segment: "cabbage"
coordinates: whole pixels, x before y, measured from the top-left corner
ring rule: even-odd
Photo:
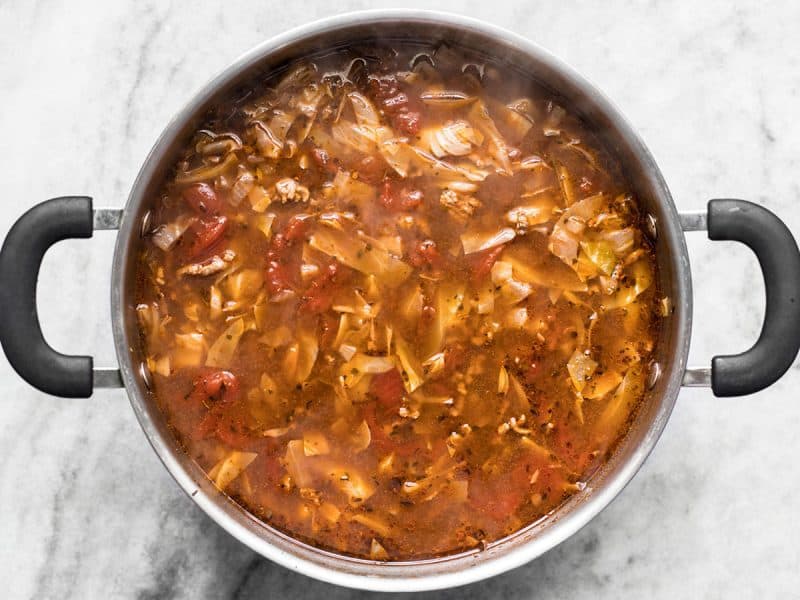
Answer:
[[[341,515],[341,511],[333,504],[329,502],[323,502],[319,507],[317,512],[330,522],[335,524],[339,519]]]
[[[506,221],[519,232],[526,232],[528,228],[548,222],[552,216],[552,206],[548,203],[541,203],[514,207],[506,213]]]
[[[169,355],[165,355],[158,358],[148,356],[146,360],[148,370],[152,373],[158,374],[167,377],[171,375],[171,360]]]
[[[353,450],[357,453],[366,449],[371,444],[371,431],[366,421],[363,421],[358,425],[353,433],[352,439],[351,441]]]
[[[364,154],[372,154],[376,148],[376,135],[374,130],[349,121],[341,120],[331,126],[331,132],[334,140]]]
[[[626,228],[610,230],[601,232],[598,235],[611,249],[617,256],[622,257],[631,251],[633,247],[635,239],[634,229],[630,227]]]
[[[363,95],[357,92],[352,92],[347,95],[351,103],[355,115],[359,125],[374,128],[380,126],[380,116],[370,100]]]
[[[254,186],[256,181],[256,179],[254,175],[248,171],[246,171],[240,175],[231,188],[229,196],[229,202],[234,206],[238,206],[245,197],[248,197]]]
[[[394,358],[386,356],[372,356],[361,353],[356,353],[351,359],[343,364],[340,368],[340,374],[343,378],[343,383],[346,388],[352,388],[362,379],[364,375],[372,375],[387,372],[396,367]]]
[[[168,251],[172,249],[176,243],[191,226],[198,220],[190,214],[184,213],[178,217],[173,222],[159,226],[151,233],[151,241],[159,248],[164,251]]]
[[[508,392],[509,386],[509,375],[507,369],[502,364],[499,371],[498,382],[498,394],[502,394],[504,395]]]
[[[581,241],[580,245],[583,251],[591,262],[601,271],[607,275],[611,275],[617,263],[617,258],[613,248],[609,243],[601,240],[602,241]]]
[[[431,356],[422,363],[422,366],[425,374],[430,377],[435,375],[443,371],[445,366],[445,360],[443,351]]]
[[[255,296],[263,284],[263,276],[261,270],[251,269],[243,269],[226,278],[223,284],[223,289],[229,299],[238,302]]]
[[[532,285],[525,282],[519,281],[513,278],[513,268],[512,263],[505,261],[498,261],[492,266],[491,273],[492,283],[500,288],[500,297],[508,304],[515,304],[527,298],[533,291]]]
[[[145,332],[145,337],[149,345],[155,345],[161,338],[163,333],[165,333],[164,326],[164,322],[161,317],[158,303],[154,302],[152,303],[141,303],[136,306],[137,319],[141,330]]]
[[[385,561],[389,559],[389,555],[385,549],[378,541],[373,538],[371,541],[370,552],[370,559],[380,561]]]
[[[241,337],[245,331],[244,320],[237,317],[217,339],[212,345],[208,352],[206,360],[206,366],[219,367],[228,367],[232,362],[237,347]]]
[[[317,250],[335,258],[344,264],[365,274],[374,275],[381,281],[387,285],[395,287],[404,281],[410,274],[412,269],[399,258],[393,255],[378,242],[370,243],[344,232],[325,227],[319,229],[309,238],[309,244]]]
[[[373,495],[376,489],[370,478],[364,476],[352,469],[343,469],[341,467],[330,470],[329,475],[332,479],[332,483],[343,493],[347,496],[351,505],[359,505]]]
[[[426,130],[421,136],[428,144],[432,153],[439,159],[449,155],[456,156],[463,156],[469,154],[474,146],[480,146],[483,141],[483,135],[463,120],[449,122],[442,126]]]
[[[276,215],[272,213],[268,213],[255,216],[253,220],[257,229],[263,233],[268,240],[272,238],[272,226],[276,217]]]
[[[326,438],[323,434],[319,432],[309,431],[304,434],[303,439],[303,451],[305,456],[310,456],[325,455],[330,453],[330,448]]]
[[[459,319],[466,316],[464,301],[465,287],[463,283],[444,280],[436,290],[435,305],[436,310],[433,321],[428,328],[425,337],[422,341],[422,356],[429,356],[442,350],[446,331]]]
[[[240,162],[235,153],[229,153],[222,162],[206,166],[200,167],[191,171],[178,173],[175,178],[175,183],[179,185],[187,185],[192,183],[196,183],[213,179],[223,174],[231,168],[237,165]]]
[[[391,527],[375,516],[361,513],[359,513],[350,517],[351,520],[360,523],[384,537],[389,537],[391,534]]]
[[[410,393],[417,389],[424,381],[423,376],[424,372],[422,366],[413,351],[405,341],[399,335],[395,337],[395,345],[397,357],[399,360],[399,365],[406,390]]]
[[[385,127],[381,127],[376,130],[376,137],[378,144],[378,149],[386,163],[402,177],[406,177],[408,175],[412,162],[417,158],[415,153],[404,138],[398,138],[394,137],[392,131]]]
[[[532,293],[533,289],[532,285],[510,278],[501,285],[500,291],[500,295],[505,303],[511,305],[516,304],[527,298]]]
[[[296,368],[292,381],[297,384],[305,382],[310,375],[318,356],[319,349],[318,340],[316,333],[316,320],[305,320],[297,329],[298,352]]]
[[[593,360],[583,351],[576,349],[567,363],[567,369],[574,387],[578,392],[582,392],[586,384],[598,367],[598,364]]]
[[[628,418],[632,409],[636,404],[643,391],[643,378],[640,369],[631,367],[625,374],[615,393],[602,410],[595,425],[595,431],[601,436],[610,441],[617,437],[623,425]]]
[[[288,132],[296,117],[296,113],[276,110],[270,122],[266,124],[260,121],[254,123],[253,131],[256,139],[256,145],[259,151],[264,157],[274,159],[279,158],[284,146]]]
[[[629,306],[635,301],[637,297],[649,288],[653,282],[653,273],[648,259],[641,259],[634,263],[629,267],[630,275],[633,279],[633,285],[629,285],[618,290],[614,296],[607,300],[603,300],[603,304],[606,309],[611,309]]]
[[[528,313],[526,307],[514,307],[507,312],[505,324],[512,329],[523,329],[528,320]]]
[[[494,158],[498,165],[497,172],[507,175],[512,175],[512,169],[511,162],[508,153],[508,146],[498,130],[490,115],[487,107],[481,100],[477,100],[472,106],[469,112],[469,117],[477,126],[488,139],[488,150],[490,155]]]
[[[232,451],[209,471],[208,475],[219,489],[223,490],[245,470],[253,460],[257,457],[257,453],[248,452]]]
[[[464,232],[460,237],[465,254],[467,255],[482,251],[511,242],[515,238],[516,234],[514,230],[505,226],[500,230],[488,232]]]
[[[212,285],[208,290],[208,296],[209,318],[214,322],[222,316],[222,293],[216,285]]]
[[[290,440],[287,445],[287,449],[284,458],[286,469],[296,486],[300,488],[306,488],[311,487],[313,481],[312,478],[311,467],[315,458],[306,457],[304,450],[304,440]]]
[[[588,221],[599,213],[605,203],[605,199],[602,194],[597,194],[568,206],[554,226],[549,241],[548,249],[568,265],[572,266],[577,257],[579,237],[583,232]]]
[[[248,194],[248,199],[253,210],[258,213],[263,213],[271,203],[271,197],[265,188],[260,185],[254,185],[250,190]]]
[[[186,367],[194,367],[202,365],[204,360],[207,347],[203,334],[196,332],[184,334],[175,334],[174,338],[175,342],[175,348],[173,352],[174,368],[179,369]]]
[[[593,376],[591,381],[589,381],[581,392],[584,398],[593,399],[598,399],[602,398],[615,389],[619,385],[623,378],[617,371],[610,370],[596,377]]]
[[[494,309],[494,291],[492,286],[482,286],[478,291],[477,312],[482,315],[491,314]]]

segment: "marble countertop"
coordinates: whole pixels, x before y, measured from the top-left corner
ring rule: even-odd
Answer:
[[[6,598],[318,598],[361,598],[364,594],[315,582],[263,560],[215,526],[177,487],[149,447],[122,391],[97,392],[90,400],[59,400],[31,390],[0,358],[0,577]],[[641,134],[659,162],[680,209],[701,209],[710,197],[741,197],[767,205],[800,234],[800,171],[798,163],[800,80],[800,6],[791,2],[758,3],[704,2],[544,3],[462,0],[440,0],[435,7],[481,18],[526,35],[571,64],[613,98]],[[296,25],[343,10],[389,6],[385,1],[200,3],[0,0],[0,162],[3,178],[0,235],[32,204],[64,194],[92,194],[97,206],[122,206],[143,158],[171,115],[212,75],[254,44]],[[683,390],[664,435],[648,462],[617,500],[577,535],[535,562],[499,578],[426,598],[579,598],[772,597],[796,595],[800,576],[800,469],[796,468],[800,445],[800,372],[796,366],[777,384],[754,397],[716,400],[707,389]],[[97,365],[114,365],[108,298],[113,233],[97,233],[94,240],[64,242],[47,255],[42,269],[39,308],[47,338],[62,352],[95,354]],[[702,234],[689,235],[696,301],[691,363],[707,364],[713,354],[742,351],[757,337],[763,312],[763,286],[754,257],[736,244],[708,242]]]

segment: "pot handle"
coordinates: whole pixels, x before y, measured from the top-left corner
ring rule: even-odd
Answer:
[[[713,357],[710,375],[710,384],[715,395],[722,397],[747,395],[764,389],[779,379],[791,366],[800,349],[800,252],[791,231],[775,214],[760,205],[737,199],[715,199],[708,202],[707,221],[702,214],[680,215],[684,230],[700,230],[707,227],[709,239],[738,241],[750,247],[756,255],[764,277],[766,300],[765,316],[760,336],[751,348],[740,354]],[[687,370],[684,382],[688,385],[707,384],[707,371]]]
[[[56,351],[46,342],[42,333],[37,311],[36,290],[41,261],[48,248],[59,241],[70,238],[91,238],[94,229],[114,229],[118,227],[121,211],[102,210],[94,211],[91,197],[69,196],[51,199],[33,207],[18,219],[9,232],[0,251],[0,342],[11,365],[24,380],[45,393],[63,397],[90,398],[94,387],[121,387],[121,381],[117,369],[93,370],[93,357],[64,355]]]

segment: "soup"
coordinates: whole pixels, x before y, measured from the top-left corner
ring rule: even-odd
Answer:
[[[616,161],[584,122],[560,105],[552,93],[508,67],[445,48],[397,47],[340,50],[251,84],[214,108],[194,133],[152,205],[137,274],[136,296],[141,338],[153,394],[180,444],[219,489],[266,523],[317,547],[377,561],[420,559],[483,547],[547,516],[584,487],[620,443],[644,396],[648,365],[670,300],[658,296],[654,256],[637,203]]]

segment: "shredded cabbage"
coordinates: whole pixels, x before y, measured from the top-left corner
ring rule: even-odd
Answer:
[[[225,490],[231,482],[241,475],[241,474],[252,462],[257,457],[257,453],[248,452],[232,451],[209,471],[209,476],[220,490]]]
[[[217,339],[212,345],[208,352],[206,360],[206,366],[219,367],[228,367],[231,363],[239,342],[245,330],[244,321],[241,317],[233,321],[229,326]]]
[[[371,244],[344,232],[329,228],[319,227],[309,240],[309,244],[316,249],[363,273],[374,275],[388,286],[395,287],[404,281],[410,274],[412,269],[399,258],[391,254],[378,242]]]
[[[516,233],[512,228],[505,227],[497,231],[487,232],[466,232],[460,235],[465,255],[483,251],[491,248],[511,242],[516,237]]]
[[[424,371],[421,364],[412,350],[406,342],[398,334],[394,342],[401,372],[406,390],[410,393],[420,387],[424,381]]]
[[[598,363],[593,360],[582,350],[576,349],[567,363],[567,368],[572,382],[575,388],[578,392],[582,391],[591,377],[598,367]]]

